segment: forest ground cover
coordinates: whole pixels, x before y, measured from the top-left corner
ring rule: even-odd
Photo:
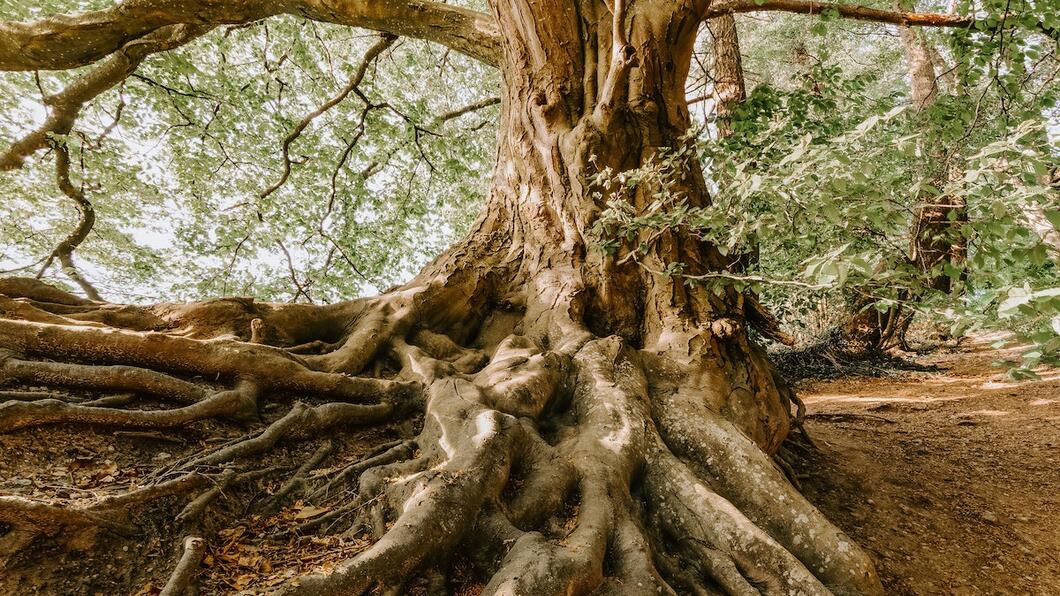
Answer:
[[[991,362],[1018,353],[1018,348],[992,349],[993,337],[977,337],[958,348],[916,358],[920,364],[938,367],[934,372],[904,372],[894,375],[803,382],[800,392],[808,410],[807,430],[820,449],[795,462],[805,496],[872,554],[888,594],[1060,594],[1060,476],[1060,373],[1043,370],[1041,380],[1015,383]]]

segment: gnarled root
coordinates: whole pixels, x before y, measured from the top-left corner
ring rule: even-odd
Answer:
[[[400,593],[417,587],[442,593],[455,588],[453,568],[471,569],[484,594],[879,594],[883,591],[867,556],[802,497],[771,458],[790,426],[791,396],[739,330],[714,333],[709,325],[686,331],[688,352],[637,350],[620,337],[595,338],[580,322],[575,287],[556,283],[546,308],[534,302],[517,324],[500,315],[479,330],[462,321],[453,304],[460,291],[433,293],[422,286],[312,316],[333,326],[338,312],[348,316],[339,333],[294,334],[283,309],[246,303],[216,304],[183,313],[204,329],[214,310],[237,312],[251,342],[228,333],[213,340],[180,333],[106,328],[86,323],[0,319],[0,343],[11,351],[0,364],[0,380],[16,385],[17,398],[0,405],[0,432],[59,422],[149,429],[182,427],[197,421],[256,423],[261,412],[269,422],[220,445],[193,447],[150,474],[154,482],[79,508],[15,497],[0,497],[0,522],[25,535],[54,535],[65,526],[98,526],[120,533],[137,533],[134,513],[161,502],[182,531],[214,540],[209,512],[225,514],[234,525],[248,512],[297,521],[275,529],[270,545],[296,541],[307,533],[362,542],[348,556],[274,588],[284,595]],[[41,388],[128,393],[142,401],[180,404],[166,409],[125,410],[131,402],[78,403]],[[186,546],[170,583],[182,590],[203,557],[199,543]],[[347,449],[349,430],[385,426],[389,429],[372,448]],[[48,294],[52,311],[99,307]],[[395,422],[423,413],[419,432]],[[346,464],[314,473],[338,451]],[[253,488],[260,482],[273,482],[271,494]],[[286,413],[269,413],[293,400]]]
[[[853,541],[830,523],[820,512],[804,499],[764,452],[751,442],[730,423],[700,404],[675,395],[658,401],[660,428],[674,453],[688,460],[699,475],[777,541],[803,561],[826,585],[849,585],[858,589],[851,593],[864,593],[879,583],[870,560]]]
[[[309,576],[280,590],[282,594],[351,594],[399,588],[413,571],[445,566],[455,544],[464,543],[487,580],[484,594],[659,593],[712,593],[718,589],[731,594],[879,594],[881,589],[867,557],[798,495],[759,447],[714,413],[686,410],[685,428],[668,419],[674,406],[652,407],[658,401],[637,354],[615,338],[590,341],[570,355],[536,351],[524,337],[509,337],[472,382],[448,378],[431,383],[425,428],[415,442],[422,448],[414,457],[360,472],[360,499],[375,510],[361,521],[382,535],[372,547],[329,573]],[[532,421],[557,401],[569,401],[564,423],[545,441]],[[666,434],[713,437],[705,440],[672,451]],[[734,465],[746,466],[744,480],[718,479],[741,472]],[[560,384],[571,378],[573,393],[563,398]],[[717,490],[749,492],[729,500]],[[401,442],[380,456],[408,448]],[[511,386],[497,382],[502,369]]]

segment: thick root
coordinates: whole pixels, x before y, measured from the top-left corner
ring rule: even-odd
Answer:
[[[280,349],[230,340],[203,341],[157,333],[145,333],[31,323],[0,319],[0,344],[20,354],[108,364],[113,363],[215,379],[253,378],[263,392],[301,393],[354,401],[376,398],[399,398],[417,390],[416,384],[357,377],[311,370],[293,356]]]
[[[798,559],[745,516],[740,510],[708,488],[686,468],[672,457],[663,457],[650,463],[645,480],[646,491],[651,497],[652,516],[657,526],[665,529],[671,540],[678,540],[687,566],[699,566],[706,575],[730,594],[753,594],[759,592],[772,595],[799,594],[823,594],[829,591]]]
[[[204,388],[193,383],[147,369],[128,366],[93,366],[53,362],[28,361],[9,357],[0,360],[0,381],[33,385],[42,385],[99,391],[131,392],[183,403],[193,403],[205,399],[209,393]]]
[[[0,279],[0,294],[12,298],[22,298],[38,302],[60,305],[77,306],[87,306],[97,304],[92,301],[67,292],[34,278],[24,277],[5,277]]]
[[[766,454],[727,421],[701,404],[680,395],[672,395],[655,401],[662,436],[674,453],[692,463],[692,467],[720,494],[788,550],[835,592],[851,594],[879,593],[881,588],[870,559],[853,541],[831,523],[798,492]]]
[[[0,432],[8,432],[26,427],[60,423],[77,423],[154,429],[176,427],[208,418],[223,417],[246,421],[257,418],[257,392],[253,383],[243,382],[234,390],[220,392],[200,402],[182,408],[163,410],[125,410],[97,405],[82,405],[51,399],[30,402],[12,401],[0,404]]]
[[[361,477],[362,494],[385,494],[384,515],[398,514],[382,538],[360,556],[338,567],[329,574],[309,576],[283,590],[284,594],[310,595],[336,593],[360,593],[372,586],[394,586],[424,563],[455,547],[475,520],[486,498],[500,494],[511,463],[512,446],[520,428],[514,418],[481,406],[481,389],[471,383],[454,378],[434,383],[429,390],[431,396],[426,415],[427,424],[417,443],[432,446],[421,458],[437,458],[440,462],[431,468],[404,478]]]
[[[286,516],[287,524],[265,539],[280,543],[318,532],[316,539],[361,541],[344,559],[278,586],[275,592],[288,595],[449,592],[457,565],[471,565],[483,594],[525,595],[612,594],[882,594],[879,581],[867,556],[801,496],[771,457],[792,424],[788,410],[796,401],[742,334],[742,326],[687,326],[639,350],[620,337],[597,338],[584,326],[580,287],[561,276],[539,276],[541,294],[528,303],[512,297],[506,308],[526,308],[525,314],[467,322],[469,310],[485,308],[474,279],[446,285],[423,281],[383,297],[314,310],[229,299],[190,306],[137,307],[127,311],[51,293],[31,284],[5,302],[26,318],[0,318],[0,344],[10,351],[0,363],[0,380],[15,385],[0,408],[0,433],[43,424],[76,423],[146,429],[175,428],[206,419],[256,421],[260,411],[297,399],[287,412],[239,438],[193,450],[148,473],[155,483],[78,508],[13,497],[0,498],[0,522],[12,526],[19,543],[73,526],[136,533],[134,512],[164,503],[182,533],[210,538],[210,519],[227,508]],[[349,428],[388,426],[375,449],[356,448],[354,462],[328,474],[313,472],[338,450],[347,449],[341,435]],[[150,314],[168,325],[163,332],[102,327],[103,313]],[[166,590],[183,592],[203,556],[201,542],[187,544]],[[82,402],[38,387],[120,394]],[[139,396],[182,405],[160,410],[123,409]],[[300,315],[309,317],[313,333],[294,332]],[[288,475],[269,492],[254,484],[277,481],[281,471]],[[281,443],[315,439],[315,444],[276,449]],[[241,491],[258,495],[237,503],[230,498]],[[261,463],[278,451],[287,459]]]

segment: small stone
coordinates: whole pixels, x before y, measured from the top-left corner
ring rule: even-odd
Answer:
[[[984,520],[992,523],[997,521],[997,517],[994,513],[988,511],[980,515]]]

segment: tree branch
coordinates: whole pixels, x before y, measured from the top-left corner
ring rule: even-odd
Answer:
[[[104,301],[96,289],[75,267],[72,256],[74,251],[85,239],[92,230],[96,218],[93,205],[85,196],[82,190],[72,184],[69,174],[70,162],[69,152],[65,139],[60,141],[52,141],[56,155],[56,180],[61,191],[76,205],[79,215],[79,221],[77,227],[57,245],[38,273],[38,278],[48,269],[54,257],[58,259],[63,272],[73,281],[79,285],[89,299],[98,302]]]
[[[360,65],[345,87],[337,94],[302,119],[285,138],[282,147],[282,153],[284,161],[284,170],[279,180],[271,186],[260,193],[259,198],[266,198],[286,183],[291,173],[292,163],[290,156],[290,146],[315,119],[340,103],[359,86],[373,61],[384,51],[393,44],[396,39],[393,35],[384,34],[381,39],[368,49]]]
[[[44,103],[49,107],[49,116],[42,125],[13,143],[0,156],[0,170],[9,170],[19,168],[26,157],[46,146],[49,135],[65,135],[70,133],[78,115],[85,104],[117,85],[133,73],[146,58],[152,54],[176,48],[206,33],[211,27],[201,26],[176,25],[162,28],[153,32],[141,39],[125,44],[95,68],[76,79],[61,91],[44,99]],[[3,61],[3,30],[4,24],[0,22],[0,61]]]
[[[963,15],[884,10],[851,4],[844,4],[811,0],[766,0],[759,2],[752,0],[724,0],[710,6],[704,15],[705,19],[727,14],[754,12],[788,12],[800,14],[820,14],[826,11],[834,11],[845,18],[908,26],[945,27],[969,27],[975,22],[974,18]]]
[[[74,15],[57,15],[30,22],[0,22],[0,70],[70,69],[98,61],[134,41],[143,39],[161,28],[182,24],[208,27],[226,24],[242,24],[281,14],[292,14],[314,20],[364,28],[440,43],[489,64],[497,65],[500,54],[499,32],[492,17],[484,13],[428,0],[407,0],[399,2],[382,2],[375,0],[350,0],[343,2],[324,0],[216,0],[209,2],[194,0],[126,0],[106,9]]]
[[[439,115],[435,120],[435,125],[439,125],[469,113],[502,103],[500,97],[491,97],[467,105],[457,109]]]

